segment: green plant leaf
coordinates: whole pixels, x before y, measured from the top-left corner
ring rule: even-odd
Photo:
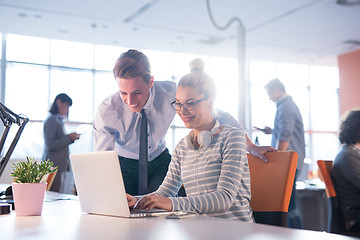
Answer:
[[[55,171],[59,167],[54,167],[52,162],[48,159],[49,160],[44,160],[39,163],[32,158],[30,157],[26,157],[26,161],[15,163],[13,163],[13,170],[11,174],[11,176],[13,176],[16,183],[36,183],[45,182],[46,180],[47,179],[43,180],[44,176]]]

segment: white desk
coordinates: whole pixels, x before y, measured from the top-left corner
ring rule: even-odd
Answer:
[[[66,240],[85,239],[83,240],[102,239],[107,240],[111,239],[122,240],[120,239],[148,240],[177,239],[181,240],[212,239],[228,239],[261,240],[272,239],[276,240],[287,239],[324,239],[329,240],[334,239],[353,239],[348,237],[320,232],[305,230],[298,230],[279,227],[213,218],[202,216],[178,220],[161,217],[133,219],[84,214],[81,212],[78,200],[58,200],[51,202],[45,202],[44,204],[42,216],[17,217],[14,211],[10,214],[4,215],[0,215],[0,239],[13,240],[32,239],[36,240],[61,239]],[[45,199],[50,200],[58,197],[67,199],[69,195],[57,195],[48,191]]]

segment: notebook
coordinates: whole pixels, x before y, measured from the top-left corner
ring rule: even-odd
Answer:
[[[103,152],[96,152],[76,154],[70,154],[70,159],[77,191],[80,203],[81,209],[85,213],[124,217],[149,217],[165,215],[172,215],[176,213],[158,209],[153,209],[149,211],[143,210],[135,211],[131,212],[128,206],[123,180],[117,153],[114,151],[107,151]]]

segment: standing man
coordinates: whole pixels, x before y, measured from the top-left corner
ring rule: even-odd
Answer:
[[[288,216],[288,226],[292,228],[301,228],[301,222],[300,215],[296,207],[296,197],[295,199],[296,190],[295,186],[296,178],[303,164],[303,161],[305,157],[305,149],[304,130],[302,117],[298,108],[291,96],[287,95],[283,83],[278,79],[274,79],[264,86],[270,99],[270,100],[276,103],[277,110],[274,122],[274,128],[265,127],[262,131],[267,134],[272,134],[271,146],[279,150],[292,150],[298,152],[298,163],[291,197],[289,205]]]
[[[176,91],[176,83],[168,81],[154,81],[154,77],[151,74],[150,64],[148,58],[142,52],[135,50],[128,50],[117,59],[113,72],[115,78],[119,87],[119,91],[110,96],[101,103],[98,109],[93,126],[94,132],[94,150],[98,151],[115,150],[118,154],[125,186],[126,192],[132,195],[144,194],[155,191],[162,182],[167,172],[171,157],[166,147],[164,138],[169,127],[175,115],[175,111],[171,108],[171,103],[174,99]],[[147,143],[145,143],[145,162],[140,160],[142,160],[140,148],[144,147],[140,140],[142,131],[141,127],[142,123],[147,127],[145,137],[147,137]]]

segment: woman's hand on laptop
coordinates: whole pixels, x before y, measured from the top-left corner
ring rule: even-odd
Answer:
[[[126,194],[127,199],[128,203],[128,206],[132,208],[133,207],[135,206],[138,201],[138,198],[133,196],[129,194]]]
[[[137,203],[135,207],[136,208],[145,209],[150,210],[154,208],[168,210],[166,211],[171,211],[172,209],[172,201],[168,198],[153,194],[151,194],[141,198]]]

